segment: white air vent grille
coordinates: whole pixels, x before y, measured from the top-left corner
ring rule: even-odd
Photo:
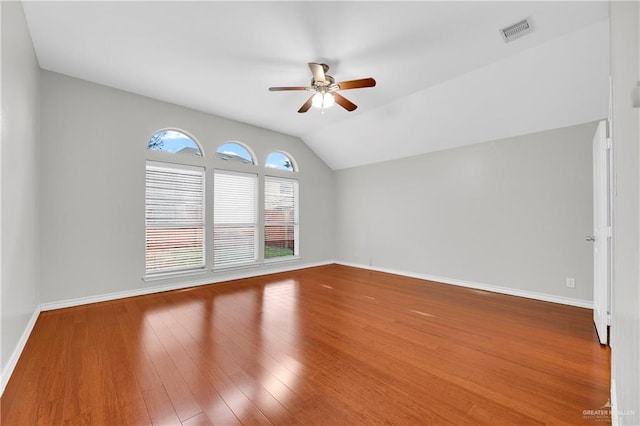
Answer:
[[[505,42],[509,42],[516,39],[521,37],[533,31],[533,28],[531,24],[528,19],[524,19],[516,23],[508,26],[501,29],[500,32]]]

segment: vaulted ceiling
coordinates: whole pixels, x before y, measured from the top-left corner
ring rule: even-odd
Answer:
[[[42,68],[299,137],[334,170],[596,120],[607,116],[609,88],[608,69],[608,4],[604,2],[266,2],[167,2],[25,1],[24,7],[36,54]],[[377,87],[342,92],[360,107],[351,113],[339,107],[298,114],[297,110],[308,97],[309,92],[268,92],[270,86],[309,85],[311,77],[307,62],[325,62],[331,67],[330,72],[338,81],[374,76]],[[527,17],[535,30],[530,34],[505,44],[498,30]]]

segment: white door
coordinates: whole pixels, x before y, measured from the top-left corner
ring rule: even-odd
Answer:
[[[606,121],[601,121],[598,125],[593,141],[593,170],[594,220],[593,235],[586,239],[593,242],[594,264],[594,296],[593,301],[594,307],[593,311],[596,330],[601,344],[607,344],[607,328],[609,324],[608,314],[609,304],[611,234],[609,208],[610,203],[609,168],[609,151],[607,137]]]

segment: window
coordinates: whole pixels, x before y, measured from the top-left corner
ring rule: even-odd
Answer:
[[[270,153],[267,157],[265,164],[265,167],[279,169],[277,170],[292,171],[298,171],[293,160],[290,156],[284,153],[279,151],[275,151]]]
[[[204,229],[204,169],[197,167],[148,162],[146,166],[145,253],[145,267],[146,275],[201,269],[205,268]]]
[[[258,187],[257,174],[242,173],[223,171],[215,171],[214,178],[214,269],[254,264],[258,263],[258,229],[257,225],[258,217],[257,205]]]
[[[247,164],[255,164],[254,156],[250,153],[248,149],[242,145],[238,143],[232,142],[227,142],[218,147],[216,151],[218,158],[231,162],[235,162]]]
[[[153,135],[151,139],[148,142],[147,149],[155,151],[159,151],[177,154],[184,154],[202,156],[202,152],[198,144],[193,139],[182,132],[175,130],[162,130]]]
[[[265,229],[264,254],[265,260],[299,256],[298,194],[298,184],[297,180],[278,178],[265,176],[265,198],[264,213]]]
[[[261,151],[258,158],[250,146],[238,141],[228,141],[211,146],[216,154],[205,157],[204,146],[186,131],[168,128],[157,131],[147,142],[145,217],[145,279],[154,280],[181,275],[255,266],[266,263],[299,258],[298,180],[290,179],[299,170],[294,158],[285,151],[273,150],[265,158]],[[256,166],[264,159],[264,167]],[[205,212],[207,205],[213,213]],[[205,187],[212,182],[214,187]]]

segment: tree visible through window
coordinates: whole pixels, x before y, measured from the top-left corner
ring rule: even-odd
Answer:
[[[148,150],[159,151],[177,154],[186,154],[202,156],[201,150],[197,143],[190,137],[180,131],[172,130],[162,130],[153,135],[148,144]]]
[[[270,153],[267,157],[265,164],[266,167],[270,168],[274,168],[279,170],[290,171],[296,171],[295,165],[293,161],[289,156],[282,152],[276,151]]]

